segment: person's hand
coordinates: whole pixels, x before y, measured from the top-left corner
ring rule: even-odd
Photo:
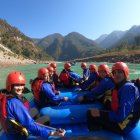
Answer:
[[[75,83],[75,85],[79,85],[79,83]]]
[[[63,100],[66,101],[68,100],[68,97],[64,97]]]
[[[64,136],[66,132],[67,131],[63,129],[59,129],[55,131],[50,133],[50,136]]]
[[[94,117],[100,117],[100,110],[96,109],[90,109],[91,115]]]
[[[79,88],[74,91],[78,92],[83,91],[81,90],[83,89]]]
[[[84,97],[83,96],[79,96],[78,99],[78,101],[82,102],[84,99]]]
[[[60,93],[60,91],[56,91],[56,94],[59,95]]]

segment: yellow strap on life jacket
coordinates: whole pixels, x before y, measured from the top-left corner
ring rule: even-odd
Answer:
[[[15,126],[16,129],[17,127],[17,131],[18,129],[20,134],[25,136],[28,137],[28,133],[27,129],[22,126],[21,124],[14,120],[10,120]]]
[[[104,94],[104,98],[103,102],[106,103],[107,99],[109,101],[111,101],[112,97],[111,93],[112,95],[112,91],[111,90],[107,90]]]
[[[123,130],[127,125],[130,121],[130,120],[133,116],[132,112],[122,123],[119,123],[120,128]]]

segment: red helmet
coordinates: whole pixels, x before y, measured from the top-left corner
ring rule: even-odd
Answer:
[[[52,63],[49,65],[55,69],[57,67],[56,63]]]
[[[89,67],[90,71],[91,70],[97,71],[95,70],[97,69],[95,64],[91,64]]]
[[[81,64],[82,69],[83,68],[87,68],[87,63],[83,62]]]
[[[67,62],[64,64],[64,68],[66,69],[70,69],[71,68],[71,64]]]
[[[116,62],[112,67],[112,72],[116,70],[120,70],[119,69],[123,71],[127,80],[129,77],[129,69],[127,65],[125,64],[127,63],[121,62]]]
[[[38,71],[38,78],[44,79],[43,78],[44,73],[45,74],[49,74],[49,72],[47,68],[40,68]]]
[[[50,66],[48,67],[47,68],[49,72],[49,73],[53,73],[54,72],[54,68]]]
[[[11,90],[11,86],[15,84],[21,84],[25,85],[26,84],[26,80],[23,74],[20,72],[14,71],[16,72],[12,72],[8,74],[6,81],[6,89],[9,93]]]
[[[100,64],[98,67],[98,72],[102,71],[103,69],[108,75],[110,73],[110,69],[109,69],[108,65],[104,64]]]

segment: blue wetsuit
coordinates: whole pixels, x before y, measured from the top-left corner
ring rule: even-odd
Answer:
[[[108,112],[108,116],[109,120],[118,124],[124,133],[124,134],[128,134],[135,126],[139,119],[139,116],[137,119],[138,110],[139,106],[138,105],[137,107],[138,101],[140,105],[140,100],[137,100],[140,98],[140,94],[137,87],[135,87],[133,83],[129,82],[126,82],[123,86],[118,89],[118,98],[119,102],[118,109],[116,112],[112,111]]]
[[[107,77],[106,77],[102,79],[97,87],[94,88],[87,92],[85,92],[87,93],[83,96],[90,100],[93,99],[93,100],[102,95],[106,92],[106,91],[111,90],[114,88],[114,83],[112,79],[113,78]]]
[[[20,100],[15,98],[13,98],[8,100],[7,101],[7,116],[10,120],[14,120],[19,123],[24,127],[26,128],[29,134],[30,135],[39,136],[43,137],[48,138],[50,131],[50,130],[44,127],[40,126],[37,124],[35,122],[30,115],[28,110]],[[28,138],[24,137],[17,133],[13,133],[12,135],[9,131],[9,133],[7,133],[8,140],[17,140],[21,139],[20,140],[26,139]]]

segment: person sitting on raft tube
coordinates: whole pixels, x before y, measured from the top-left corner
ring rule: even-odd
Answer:
[[[51,66],[54,70],[53,75],[52,74],[53,81],[56,87],[58,87],[62,85],[60,81],[59,80],[59,75],[56,69],[57,68],[57,64],[53,62],[53,63],[50,64],[50,68]]]
[[[86,92],[84,96],[79,96],[79,98],[78,98],[81,103],[89,103],[93,102],[97,100],[101,101],[106,107],[110,107],[111,93],[111,91],[114,87],[114,82],[109,68],[108,65],[104,64],[100,64],[98,67],[98,75],[99,73],[98,80],[97,79],[96,84],[97,86],[93,88],[89,91]]]
[[[85,90],[89,90],[96,86],[96,82],[98,78],[98,74],[97,69],[95,64],[91,64],[89,67],[90,73],[90,75],[87,81],[86,81],[82,84],[80,86],[81,89],[79,91],[83,90],[87,91]]]
[[[127,65],[123,62],[118,62],[114,64],[112,68],[113,78],[114,76],[115,87],[112,92],[112,97],[111,108],[110,110],[106,110],[90,109],[87,113],[88,125],[90,130],[95,130],[104,128],[117,133],[124,135],[126,135],[132,131],[135,127],[139,119],[140,115],[140,94],[137,87],[132,82],[128,81],[129,77],[129,69]]]
[[[49,66],[48,68],[47,66],[48,72],[49,70],[50,83],[52,86],[54,90],[55,95],[56,94],[61,94],[59,93],[61,92],[56,90],[56,85],[55,85],[53,76],[54,72],[55,71],[53,67]]]
[[[66,131],[64,130],[63,132],[55,131],[52,134],[51,130],[40,125],[43,125],[38,123],[40,123],[38,119],[37,123],[36,123],[29,113],[29,106],[28,102],[24,96],[22,95],[23,93],[26,82],[24,75],[20,72],[14,71],[16,72],[12,72],[7,76],[6,83],[6,89],[7,93],[3,94],[4,93],[0,93],[0,117],[1,125],[5,133],[7,139],[10,140],[24,140],[28,139],[28,136],[31,135],[38,136],[42,137],[47,138],[50,136],[64,136],[64,135]]]
[[[90,71],[87,65],[87,63],[83,62],[81,63],[81,67],[83,71],[83,76],[80,80],[79,84],[83,84],[86,80],[87,81],[90,75]]]
[[[31,87],[34,97],[35,101],[37,104],[39,108],[45,107],[47,106],[51,106],[58,105],[62,102],[60,101],[67,101],[68,99],[68,97],[61,97],[58,95],[57,95],[55,91],[56,91],[50,82],[49,72],[47,68],[40,68],[38,71],[38,77],[33,80]]]
[[[68,87],[72,87],[76,85],[77,85],[77,84],[81,78],[79,75],[72,71],[71,70],[71,64],[67,62],[64,64],[64,69],[62,71],[59,76],[60,81],[63,83],[63,86]]]

